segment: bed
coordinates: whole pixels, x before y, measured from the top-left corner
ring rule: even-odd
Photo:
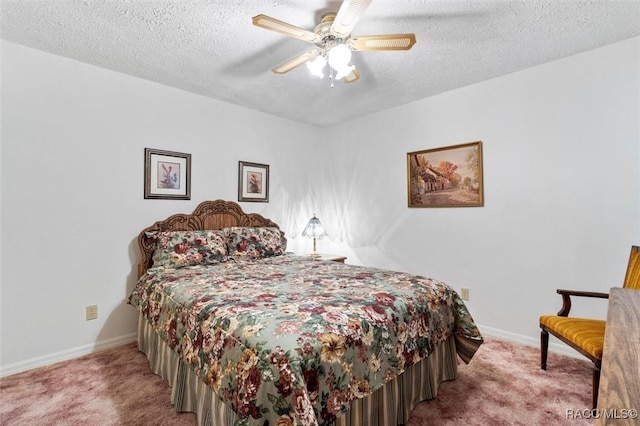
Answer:
[[[459,360],[469,363],[483,339],[463,301],[452,288],[436,280],[409,274],[315,259],[286,252],[286,237],[277,224],[258,214],[245,213],[235,201],[204,201],[190,214],[175,214],[142,230],[137,238],[141,254],[138,270],[139,280],[127,301],[138,310],[138,348],[147,356],[152,371],[162,377],[172,388],[171,402],[179,412],[194,412],[200,425],[339,425],[399,425],[408,422],[411,410],[421,401],[436,397],[439,383],[455,379]]]

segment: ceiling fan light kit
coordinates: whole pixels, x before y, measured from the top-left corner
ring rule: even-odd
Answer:
[[[324,68],[328,62],[323,55],[317,55],[315,59],[311,61],[306,62],[307,67],[311,73],[311,74],[316,76],[320,78],[324,78]]]
[[[327,64],[332,88],[335,79],[350,83],[358,80],[360,75],[351,61],[352,51],[380,51],[409,50],[416,43],[415,34],[399,34],[350,37],[351,32],[372,0],[345,0],[337,13],[326,13],[312,32],[265,15],[258,15],[252,18],[252,22],[256,26],[294,38],[315,44],[318,48],[303,53],[272,69],[274,73],[283,74],[292,70],[305,63],[311,74],[320,78],[324,78],[324,71]]]
[[[355,69],[354,65],[350,64],[351,58],[351,49],[344,44],[338,44],[333,47],[327,52],[328,62],[332,69],[336,71],[335,79],[341,79],[345,77]]]

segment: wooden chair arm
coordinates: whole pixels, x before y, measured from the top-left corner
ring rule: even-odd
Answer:
[[[568,316],[569,312],[571,308],[571,296],[587,297],[598,298],[603,298],[607,299],[609,297],[609,293],[597,292],[593,292],[581,291],[562,289],[557,289],[557,293],[561,295],[563,299],[563,304],[561,309],[558,313],[558,316]]]

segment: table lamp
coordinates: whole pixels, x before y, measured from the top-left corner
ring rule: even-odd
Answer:
[[[309,256],[316,257],[322,256],[316,252],[316,240],[321,238],[327,235],[327,234],[322,224],[315,214],[313,216],[309,221],[302,233],[302,236],[313,239],[313,253]]]

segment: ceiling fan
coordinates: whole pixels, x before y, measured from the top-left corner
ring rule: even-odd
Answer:
[[[324,70],[327,64],[332,88],[334,80],[342,80],[347,83],[353,82],[359,79],[360,75],[351,61],[351,51],[374,51],[409,50],[416,42],[415,33],[363,36],[351,36],[351,32],[372,0],[345,0],[342,4],[337,13],[331,12],[324,14],[320,22],[312,32],[262,14],[253,17],[252,21],[255,26],[283,34],[287,36],[315,44],[317,46],[275,67],[272,71],[278,74],[284,74],[306,63],[311,73],[324,79]]]

